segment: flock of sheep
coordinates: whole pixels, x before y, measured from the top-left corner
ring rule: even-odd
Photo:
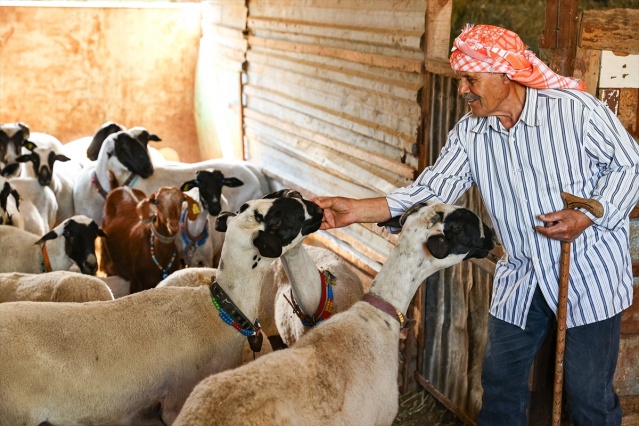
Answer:
[[[492,231],[471,212],[462,208],[436,203],[409,209],[401,219],[404,229],[396,247],[365,295],[360,279],[345,261],[326,249],[302,245],[305,236],[319,229],[323,211],[293,190],[270,191],[268,180],[250,164],[241,161],[211,160],[190,164],[167,161],[147,143],[161,139],[140,126],[129,129],[112,122],[104,124],[94,135],[64,145],[51,135],[33,132],[23,123],[0,124],[0,245],[4,250],[0,268],[0,425],[130,425],[391,424],[397,412],[397,346],[405,312],[415,291],[428,275],[471,257],[484,257],[493,247]],[[264,334],[274,351],[251,362],[242,362],[245,345],[259,353]]]

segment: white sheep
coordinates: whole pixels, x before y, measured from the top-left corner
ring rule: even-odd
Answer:
[[[8,180],[10,186],[16,190],[20,198],[18,210],[21,217],[20,221],[24,225],[18,227],[39,236],[43,235],[50,231],[56,225],[58,206],[57,200],[55,194],[52,189],[47,186],[41,186],[37,179],[29,177],[13,177]]]
[[[240,161],[225,159],[213,159],[195,163],[166,162],[168,163],[156,166],[152,175],[136,181],[134,187],[146,193],[154,192],[158,188],[164,186],[179,186],[184,182],[192,179],[196,172],[204,170],[212,171],[217,170],[228,178],[233,177],[244,183],[241,186],[224,186],[223,193],[228,203],[228,211],[235,212],[247,201],[262,197],[270,192],[268,180],[255,166],[246,161]]]
[[[491,230],[473,213],[459,207],[436,203],[408,211],[403,217],[404,229],[397,244],[375,279],[367,295],[349,309],[319,324],[300,338],[293,347],[266,355],[237,369],[213,375],[199,383],[192,392],[173,426],[232,425],[242,424],[259,425],[391,425],[398,411],[397,367],[400,331],[406,320],[403,314],[420,284],[431,274],[471,257],[485,257],[493,246]]]
[[[347,309],[362,298],[364,291],[361,280],[344,259],[326,248],[301,245],[290,250],[271,264],[264,276],[258,312],[263,334],[267,337],[272,348],[276,350],[285,348],[294,344],[309,327],[303,324],[302,319],[294,312],[293,303],[305,314],[311,317],[304,321],[319,322],[322,316],[326,317]],[[179,286],[195,286],[208,284],[206,277],[215,277],[217,269],[209,267],[195,267],[177,271],[159,283],[156,287]],[[333,284],[329,291],[328,284]],[[332,297],[327,297],[330,290]]]
[[[261,282],[264,272],[275,258],[303,241],[304,236],[319,229],[323,213],[314,203],[289,198],[250,201],[242,212],[235,216],[226,213],[218,217],[216,226],[227,233],[215,284],[193,288],[156,288],[107,302],[72,303],[20,302],[0,304],[0,366],[0,424],[43,424],[162,425],[171,424],[194,386],[207,375],[235,367],[241,360],[242,347],[247,338],[257,344],[261,334],[254,328]],[[233,317],[244,331],[240,332],[220,318],[220,312],[212,300],[213,295],[217,304],[230,315],[229,300],[233,301],[237,310]]]
[[[107,285],[99,278],[69,271],[53,271],[44,274],[10,273],[0,273],[0,303],[20,301],[49,302],[71,302],[104,301],[113,299],[113,294]]]
[[[0,272],[42,273],[57,270],[68,271],[73,264],[77,265],[82,273],[92,275],[97,272],[97,260],[95,254],[95,239],[99,236],[106,236],[95,223],[85,216],[76,215],[66,220],[42,237],[12,226],[0,225],[0,246],[5,251],[0,258]]]
[[[58,206],[55,223],[56,225],[75,214],[73,194],[74,181],[66,170],[61,170],[60,165],[71,160],[61,153],[61,142],[57,142],[60,146],[48,143],[43,144],[38,138],[38,143],[29,140],[24,143],[23,148],[23,154],[15,160],[23,164],[21,176],[35,178],[43,186],[48,186],[54,192]]]
[[[176,241],[176,246],[185,266],[190,267],[194,266],[211,267],[218,264],[222,246],[224,241],[224,233],[218,232],[211,224],[220,212],[229,210],[227,198],[222,194],[223,187],[235,188],[243,185],[242,181],[234,177],[226,177],[219,171],[200,170],[195,173],[195,179],[181,183],[180,189],[197,202],[196,206],[188,203],[184,206],[180,219],[181,227],[180,233]]]
[[[91,165],[84,168],[75,183],[73,193],[76,213],[84,215],[92,219],[101,227],[106,196],[112,188],[112,179],[117,180],[117,186],[132,186],[132,182],[140,177],[148,177],[152,175],[154,170],[146,143],[140,141],[125,131],[109,134],[101,145],[97,160]]]
[[[304,245],[290,251],[272,264],[264,279],[258,316],[262,324],[263,332],[274,350],[281,349],[291,346],[315,323],[347,309],[362,298],[364,290],[361,280],[344,259],[328,249]],[[292,304],[302,311],[299,315],[295,313]]]

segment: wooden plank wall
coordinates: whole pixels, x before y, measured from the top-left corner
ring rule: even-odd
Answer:
[[[249,4],[248,31],[247,78],[243,88],[245,98],[244,113],[245,146],[248,159],[262,167],[276,186],[296,188],[306,195],[340,195],[360,198],[380,196],[413,180],[417,167],[416,139],[420,116],[417,94],[422,84],[423,53],[420,49],[420,38],[424,31],[425,0],[380,1],[354,0],[250,0]],[[348,259],[369,277],[374,276],[392,248],[394,237],[374,225],[355,225],[344,229],[314,234],[314,242],[329,247]]]

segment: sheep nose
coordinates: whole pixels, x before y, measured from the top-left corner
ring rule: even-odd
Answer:
[[[179,220],[173,220],[173,219],[169,221],[167,225],[167,230],[169,231],[170,235],[175,235],[179,230],[180,224]]]
[[[91,255],[81,264],[80,268],[82,273],[84,274],[91,275],[95,275],[97,271],[98,268],[97,263],[95,256]]]

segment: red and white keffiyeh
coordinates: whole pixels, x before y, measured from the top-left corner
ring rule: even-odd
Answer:
[[[553,71],[531,51],[526,49],[525,45],[517,34],[507,29],[495,26],[483,25],[467,25],[462,32],[454,41],[450,61],[452,68],[457,71],[468,72],[485,72],[506,74],[510,79],[518,82],[525,86],[537,89],[552,88],[565,88],[586,91],[586,86],[584,82],[573,78],[561,76]]]

